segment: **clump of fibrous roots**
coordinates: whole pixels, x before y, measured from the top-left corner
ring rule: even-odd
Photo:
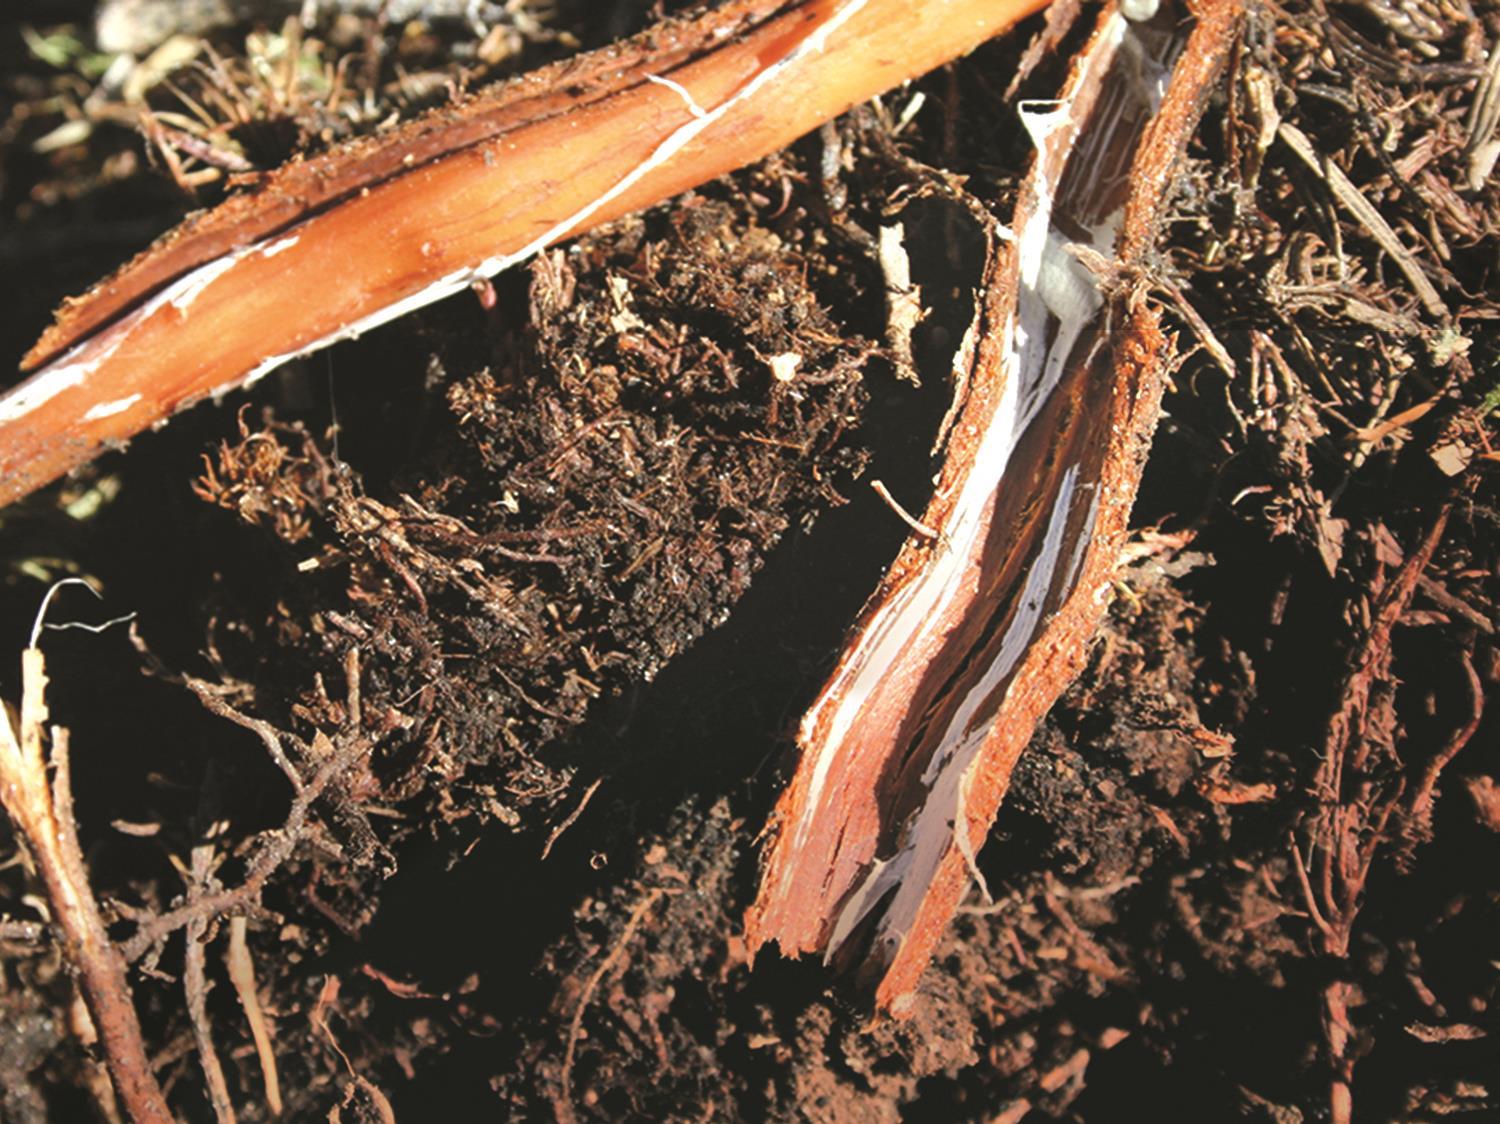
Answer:
[[[1199,353],[1186,364],[1187,381],[1202,380],[1196,410],[1207,411],[1208,385],[1224,385],[1217,483],[1239,522],[1266,538],[1290,540],[1310,565],[1281,577],[1272,597],[1261,689],[1270,693],[1298,674],[1297,629],[1326,646],[1330,635],[1347,635],[1347,648],[1323,661],[1337,672],[1306,731],[1305,810],[1285,840],[1291,869],[1287,890],[1306,910],[1307,945],[1329,965],[1317,999],[1328,1114],[1336,1122],[1356,1118],[1356,1061],[1376,1047],[1398,1057],[1403,1034],[1446,1010],[1429,990],[1411,1015],[1377,1014],[1383,961],[1367,949],[1394,945],[1410,964],[1474,895],[1474,882],[1461,880],[1442,907],[1431,906],[1454,865],[1441,843],[1462,838],[1458,811],[1445,834],[1433,830],[1438,784],[1459,769],[1493,770],[1477,753],[1486,692],[1482,669],[1493,666],[1495,586],[1491,557],[1496,353],[1492,294],[1500,223],[1500,190],[1494,177],[1499,22],[1493,9],[1461,2],[1441,5],[1295,4],[1259,12],[1247,33],[1222,132],[1203,130],[1216,155],[1193,172],[1198,189],[1233,203],[1176,238],[1169,255],[1191,284],[1175,301]],[[1408,1112],[1455,1112],[1484,1091],[1472,1082],[1443,1087],[1424,1064],[1407,1066]],[[1403,934],[1424,929],[1421,939],[1391,938],[1391,917]],[[1276,737],[1297,745],[1283,714]]]
[[[548,747],[583,720],[593,701],[652,675],[726,616],[775,542],[839,498],[863,462],[851,439],[865,404],[864,367],[874,349],[833,321],[808,284],[809,269],[794,246],[727,203],[694,196],[671,211],[632,221],[533,265],[526,316],[506,314],[528,297],[524,285],[438,314],[428,329],[462,321],[468,333],[433,331],[439,347],[426,372],[420,455],[392,458],[362,476],[298,423],[241,416],[240,437],[213,450],[194,485],[210,520],[270,561],[244,590],[229,580],[208,608],[207,674],[186,676],[151,653],[149,626],[137,640],[150,670],[189,689],[209,712],[252,733],[265,751],[256,762],[226,754],[207,770],[191,832],[160,824],[181,848],[181,885],[112,893],[101,911],[122,924],[94,950],[117,977],[133,963],[181,981],[183,1000],[165,1001],[149,982],[145,1041],[165,1036],[200,1073],[171,1068],[167,1097],[210,1106],[220,1120],[354,1101],[384,1103],[358,1058],[415,1052],[404,1031],[379,1046],[360,1037],[366,998],[331,975],[322,985],[304,967],[339,931],[355,937],[373,916],[379,883],[395,869],[403,832],[444,832],[456,850],[489,822],[538,831],[549,826],[580,765]],[[266,791],[283,794],[269,829],[247,834],[240,825],[265,822]]]
[[[482,763],[506,793],[485,803],[502,817],[557,790],[563,777],[535,752],[580,721],[592,700],[653,673],[729,612],[768,550],[786,530],[839,498],[834,485],[860,464],[845,442],[865,399],[860,371],[869,349],[835,329],[773,233],[735,228],[728,207],[699,199],[680,207],[665,230],[635,221],[580,252],[547,255],[531,271],[529,326],[524,333],[497,331],[489,354],[447,355],[430,372],[448,402],[437,452],[420,471],[401,473],[378,495],[330,464],[315,442],[275,425],[222,448],[197,487],[202,495],[276,531],[319,601],[296,626],[278,622],[289,653],[315,671],[353,649],[364,653],[365,695],[399,712],[374,767],[382,799],[409,797],[433,777],[452,783],[471,766]]]

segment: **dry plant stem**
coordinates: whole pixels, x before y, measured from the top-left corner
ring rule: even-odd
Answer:
[[[1083,664],[1120,551],[1159,403],[1168,343],[1137,296],[1101,280],[1086,262],[1128,270],[1148,259],[1174,170],[1230,51],[1242,11],[1239,0],[1212,0],[1194,7],[1196,22],[1159,107],[1148,92],[1176,48],[1174,10],[1144,28],[1108,9],[1078,59],[1059,103],[1026,111],[1040,153],[1016,205],[1012,240],[991,256],[958,379],[964,398],[933,500],[920,522],[940,535],[909,538],[852,634],[831,680],[802,722],[798,771],[778,807],[760,895],[746,920],[751,950],[774,939],[786,954],[847,949],[877,981],[876,1002],[897,1014],[910,1012],[918,980],[977,868],[974,861],[1005,792],[1013,765],[1041,717]],[[1062,233],[1053,214],[1084,235]]]
[[[1500,153],[1500,136],[1495,135],[1500,122],[1500,50],[1492,49],[1488,64],[1475,92],[1475,98],[1467,124],[1468,136],[1463,150],[1468,164],[1468,186],[1473,192],[1481,190],[1493,171]]]
[[[37,373],[0,400],[0,505],[12,501],[196,400],[238,387],[291,358],[352,336],[491,276],[554,242],[664,199],[773,151],[855,104],[943,64],[1030,13],[1046,0],[739,0],[694,21],[678,23],[425,117],[382,137],[287,167],[261,187],[182,227],[86,296],[69,304],[26,360]]]
[[[242,914],[229,919],[229,947],[226,961],[230,978],[247,1016],[263,1077],[267,1105],[273,1117],[281,1114],[282,1106],[278,1073],[269,1027],[260,1003],[253,961],[246,938],[247,922]]]
[[[1283,121],[1277,134],[1309,168],[1324,179],[1333,195],[1360,223],[1369,234],[1394,260],[1407,278],[1425,310],[1440,323],[1451,323],[1451,316],[1441,297],[1412,253],[1405,247],[1377,209],[1366,198],[1337,164],[1319,155],[1309,138],[1292,124]]]
[[[213,1042],[206,1002],[208,988],[205,969],[205,942],[208,937],[208,921],[199,916],[189,923],[185,936],[184,963],[184,989],[187,1008],[211,1104],[218,1124],[235,1124],[236,1117],[222,1068]],[[214,847],[209,842],[193,847],[191,865],[193,889],[207,882],[213,863]]]
[[[51,736],[54,783],[49,787],[43,751],[44,727],[47,719],[45,663],[41,651],[31,646],[22,653],[22,698],[19,740],[7,719],[0,718],[0,799],[33,856],[67,961],[74,971],[98,1034],[119,1098],[135,1122],[166,1122],[172,1119],[148,1061],[125,972],[125,962],[109,938],[91,890],[72,816],[66,732],[54,726]]]
[[[282,827],[266,834],[250,861],[244,880],[238,886],[190,898],[186,903],[165,913],[142,920],[135,934],[120,947],[126,962],[132,962],[144,955],[155,945],[196,918],[214,918],[232,910],[254,906],[266,881],[292,855],[301,842],[314,804],[332,784],[354,767],[372,749],[369,741],[359,737],[339,738],[334,751],[296,795]]]

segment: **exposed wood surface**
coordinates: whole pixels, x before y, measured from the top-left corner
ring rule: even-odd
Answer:
[[[1083,665],[1119,555],[1158,410],[1168,343],[1127,279],[1152,246],[1173,171],[1229,52],[1241,12],[1238,0],[1202,3],[1162,105],[1152,119],[1151,68],[1179,57],[1170,10],[1145,27],[1107,11],[1075,66],[1057,111],[1031,119],[1040,154],[1017,202],[1012,238],[991,257],[963,384],[965,396],[933,500],[920,521],[941,536],[912,535],[862,615],[831,678],[802,724],[798,770],[777,811],[760,894],[746,921],[752,950],[774,940],[789,955],[813,952],[857,962],[875,980],[878,1003],[898,1014],[909,1008],[918,979],[967,888],[1017,758],[1044,713]],[[1065,246],[1052,216],[1091,234],[1095,245]],[[1124,272],[1112,279],[1089,273],[1088,258],[1108,272],[1117,252]]]

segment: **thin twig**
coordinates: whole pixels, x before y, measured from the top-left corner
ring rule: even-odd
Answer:
[[[266,721],[246,715],[229,704],[210,684],[191,676],[182,676],[180,682],[198,698],[203,707],[213,714],[252,732],[260,737],[270,756],[290,782],[295,792],[301,792],[303,788],[302,777],[282,747],[282,732]]]
[[[280,1115],[282,1106],[276,1060],[267,1023],[260,1004],[253,960],[246,941],[247,921],[242,914],[230,919],[229,947],[226,961],[229,975],[246,1014],[250,1027],[262,1073],[267,1104],[272,1115]]]
[[[184,990],[189,1015],[210,1101],[218,1124],[235,1124],[236,1117],[221,1064],[213,1043],[206,1001],[208,987],[205,970],[205,946],[208,924],[204,917],[193,918],[187,927],[184,955]],[[213,863],[214,847],[210,842],[193,847],[191,867],[193,889],[207,882]]]
[[[593,781],[587,788],[578,804],[570,814],[552,830],[545,843],[540,856],[540,861],[546,861],[554,845],[564,832],[578,819],[601,784],[604,778],[601,776]]]
[[[120,947],[126,962],[136,961],[156,944],[198,916],[211,918],[253,902],[271,875],[290,858],[301,841],[312,806],[334,781],[342,776],[370,751],[371,744],[360,738],[346,740],[297,795],[282,828],[266,833],[249,866],[244,881],[237,887],[191,898],[181,906],[140,922],[137,932]]]
[[[573,1110],[571,1078],[583,1018],[591,1002],[594,992],[604,977],[621,958],[646,915],[667,891],[661,887],[651,889],[634,908],[614,945],[592,973],[581,990],[577,1006],[570,1021],[561,1079],[561,1100],[555,1105],[560,1124],[570,1124],[575,1118]]]

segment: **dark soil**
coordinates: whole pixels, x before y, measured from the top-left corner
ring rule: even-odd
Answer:
[[[142,920],[183,901],[191,849],[213,846],[216,884],[233,888],[286,817],[292,790],[255,729],[274,731],[295,770],[364,744],[369,763],[337,775],[258,901],[242,901],[290,1119],[586,1119],[1326,1119],[1331,1079],[1350,1077],[1358,1119],[1423,1119],[1494,1111],[1500,916],[1500,756],[1485,702],[1500,681],[1500,530],[1492,411],[1500,404],[1500,190],[1468,185],[1465,122],[1500,16],[1458,4],[1313,3],[1252,8],[1239,53],[1192,149],[1149,288],[1179,331],[1179,361],[1135,515],[1139,530],[1087,670],[1035,734],[980,864],[984,878],[947,937],[909,1022],[871,1018],[867,998],[814,963],[746,958],[740,923],[757,878],[758,834],[790,766],[792,730],[906,528],[867,486],[872,477],[920,511],[978,246],[958,192],[1005,216],[1029,152],[1014,103],[1054,92],[1082,24],[1017,74],[1040,19],[917,84],[926,106],[899,134],[900,92],[748,170],[557,250],[496,283],[494,304],[466,295],[287,368],[248,393],[191,412],[0,516],[0,637],[19,651],[50,582],[83,574],[106,596],[60,595],[55,619],[138,615],[128,629],[47,633],[53,719],[72,729],[81,832],[96,890],[138,966],[131,979],[161,1080],[183,1119],[212,1119],[183,998],[181,936],[141,939]],[[146,143],[122,94],[98,95],[87,4],[24,2],[0,13],[0,345],[19,357],[56,306],[224,189],[208,163]],[[315,74],[250,130],[202,126],[200,141],[258,167],[446,97],[443,82],[484,82],[643,26],[653,11],[641,3],[526,5],[511,31],[481,40],[463,21],[393,24],[331,4],[297,50],[348,70],[360,112],[332,113]],[[0,1121],[90,1119],[98,1069],[69,1015],[73,989],[18,858],[0,858]],[[212,1030],[240,1119],[266,1118],[260,1071],[214,928],[206,936]],[[1390,255],[1276,132],[1283,122],[1306,135],[1376,208],[1441,297],[1444,314],[1423,305]],[[890,343],[874,232],[900,214],[927,308],[911,360]],[[220,81],[254,99],[252,31],[283,27],[248,7],[206,35],[223,62],[177,83],[189,98]],[[1417,799],[1430,761],[1457,745],[1428,806]],[[180,95],[160,84],[145,93],[158,115],[181,111]],[[1436,542],[1404,601],[1402,565]]]

